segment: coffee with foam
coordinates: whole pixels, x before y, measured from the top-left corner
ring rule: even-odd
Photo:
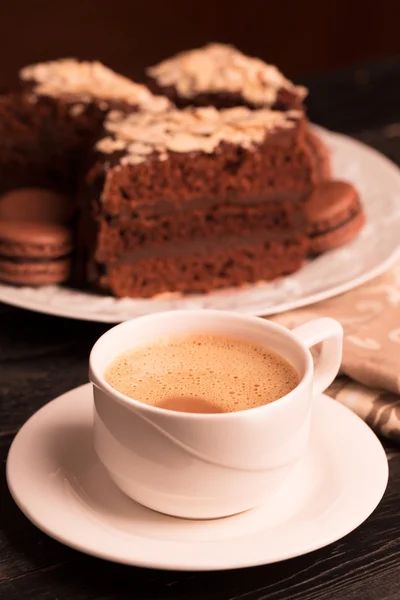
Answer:
[[[183,412],[200,413],[224,413],[240,411],[258,407],[272,402],[284,396],[297,386],[300,378],[295,368],[281,356],[266,347],[238,339],[215,335],[198,334],[167,337],[151,344],[134,348],[121,354],[110,363],[105,374],[106,381],[118,391],[140,402],[156,407]]]

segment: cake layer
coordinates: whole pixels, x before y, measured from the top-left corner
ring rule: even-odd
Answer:
[[[233,145],[221,144],[218,152],[212,155],[200,153],[169,153],[167,161],[148,160],[144,163],[117,170],[108,175],[102,200],[102,210],[109,215],[126,215],[140,210],[163,211],[167,205],[169,210],[179,210],[187,203],[194,202],[205,198],[216,199],[229,197],[233,203],[236,198],[240,201],[248,195],[273,200],[277,198],[302,199],[321,178],[318,169],[313,169],[309,150],[304,146],[295,131],[287,132],[283,131],[261,145],[256,152]],[[100,157],[98,165],[91,173],[88,180],[102,179],[103,164],[108,157]]]
[[[257,58],[247,56],[232,46],[212,43],[200,48],[180,53],[146,70],[150,80],[150,88],[157,93],[163,93],[181,108],[191,105],[204,106],[214,106],[218,108],[226,108],[243,105],[252,108],[268,107],[280,110],[291,108],[300,108],[308,91],[303,87],[294,85],[273,65],[268,64]]]
[[[305,142],[306,127],[302,113],[295,111],[280,113],[266,110],[252,111],[244,108],[221,111],[205,108],[149,115],[138,113],[126,116],[115,113],[110,114],[105,123],[107,135],[97,143],[98,152],[97,161],[87,180],[100,190],[104,186],[101,209],[111,216],[125,214],[147,206],[156,211],[156,205],[166,202],[179,207],[198,198],[235,199],[249,196],[274,199],[277,195],[281,197],[302,198],[321,177],[313,167],[310,151]],[[107,181],[103,180],[107,170]]]
[[[271,238],[285,238],[293,231],[306,232],[306,221],[300,204],[288,201],[280,201],[266,203],[238,205],[228,203],[212,205],[206,208],[154,216],[153,215],[114,219],[110,220],[99,216],[97,227],[97,242],[94,257],[98,263],[117,260],[127,255],[132,256],[151,252],[167,253],[171,247],[181,247],[182,242],[188,246],[219,242],[223,236],[258,236],[261,232],[264,238],[268,232]]]
[[[150,296],[165,290],[198,291],[276,277],[291,271],[288,261],[297,268],[305,256],[307,241],[303,203],[320,176],[307,147],[304,114],[298,111],[251,110],[244,107],[220,111],[210,107],[154,114],[136,113],[122,115],[114,111],[108,115],[104,125],[105,135],[97,142],[94,163],[88,174],[81,200],[82,209],[79,238],[80,264],[85,266],[84,280],[118,295]],[[208,264],[204,279],[191,279],[190,268],[196,274],[201,265]],[[264,262],[251,268],[248,264],[254,246],[255,260],[264,255]],[[154,267],[159,283],[155,283],[141,272]],[[228,274],[219,275],[231,259],[234,263]],[[172,275],[163,282],[160,269],[166,269]],[[128,273],[125,283],[122,273]]]
[[[252,242],[248,239],[232,238],[225,240],[220,247],[208,248],[206,252],[191,251],[177,252],[175,256],[143,258],[126,263],[108,264],[94,281],[100,289],[120,297],[128,296],[135,297],[149,297],[167,292],[198,293],[256,282],[273,280],[277,277],[294,272],[303,264],[307,249],[307,243],[304,237],[294,235],[285,240],[269,240]]]

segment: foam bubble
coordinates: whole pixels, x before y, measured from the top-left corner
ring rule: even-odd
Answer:
[[[105,378],[111,386],[128,396],[151,405],[191,412],[230,412],[248,409],[269,403],[283,396],[293,389],[299,382],[298,373],[284,358],[267,348],[244,341],[224,337],[199,334],[167,338],[149,346],[135,348],[120,355],[107,368]]]

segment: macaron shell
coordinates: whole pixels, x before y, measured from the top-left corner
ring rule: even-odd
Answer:
[[[28,222],[8,222],[0,221],[0,256],[19,258],[36,258],[40,259],[45,258],[50,259],[65,256],[71,252],[73,248],[72,235],[68,228],[61,226],[43,224],[39,224]]]
[[[353,212],[358,211],[361,205],[358,193],[354,186],[348,182],[336,180],[322,181],[316,186],[305,203],[305,208],[307,219],[312,227],[317,227],[324,222],[330,222],[344,215],[344,219],[353,209]]]
[[[11,190],[0,196],[0,220],[5,221],[31,221],[42,223],[65,224],[69,222],[72,217],[75,210],[75,202],[73,198],[53,190],[41,188],[20,188]]]
[[[0,256],[14,258],[25,258],[48,259],[54,259],[65,256],[72,251],[72,244],[57,245],[55,244],[39,244],[29,243],[5,242],[0,239]]]
[[[47,262],[16,262],[8,260],[0,259],[0,281],[16,285],[22,285],[37,286],[63,283],[69,278],[71,270],[71,262],[69,258],[63,258],[58,260],[54,260]]]
[[[325,181],[316,186],[305,204],[305,211],[308,222],[308,230],[310,241],[310,254],[317,254],[330,250],[350,241],[356,237],[365,223],[365,219],[358,192],[352,184],[342,181]]]
[[[325,212],[321,212],[318,219],[316,214],[314,214],[314,219],[309,222],[309,232],[311,237],[315,237],[318,235],[322,235],[331,230],[336,229],[345,224],[360,213],[362,213],[362,208],[360,203],[356,198],[352,203],[344,206],[340,205],[334,206],[330,205]]]
[[[311,254],[319,254],[341,246],[354,240],[358,235],[362,229],[365,223],[365,218],[364,214],[361,210],[345,223],[342,223],[337,229],[333,229],[319,234],[315,237],[310,239],[310,250]]]

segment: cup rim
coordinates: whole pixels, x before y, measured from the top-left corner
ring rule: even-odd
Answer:
[[[223,311],[212,309],[189,309],[185,310],[173,310],[147,314],[125,321],[114,326],[101,335],[94,344],[89,354],[89,378],[90,382],[120,404],[155,414],[162,414],[171,418],[196,420],[233,419],[245,415],[254,415],[255,411],[272,411],[278,407],[291,402],[296,395],[311,381],[313,372],[313,360],[310,352],[292,332],[281,325],[260,317],[245,315],[231,311]],[[287,394],[269,403],[248,409],[223,413],[190,413],[153,406],[137,400],[120,392],[114,388],[105,380],[104,373],[100,373],[95,363],[97,354],[109,336],[114,335],[116,330],[134,326],[138,322],[149,321],[155,318],[170,318],[182,314],[196,316],[200,316],[205,313],[223,318],[235,318],[243,322],[250,322],[280,333],[289,338],[302,354],[305,359],[305,368],[304,373],[296,387]],[[116,353],[114,359],[120,354]]]

